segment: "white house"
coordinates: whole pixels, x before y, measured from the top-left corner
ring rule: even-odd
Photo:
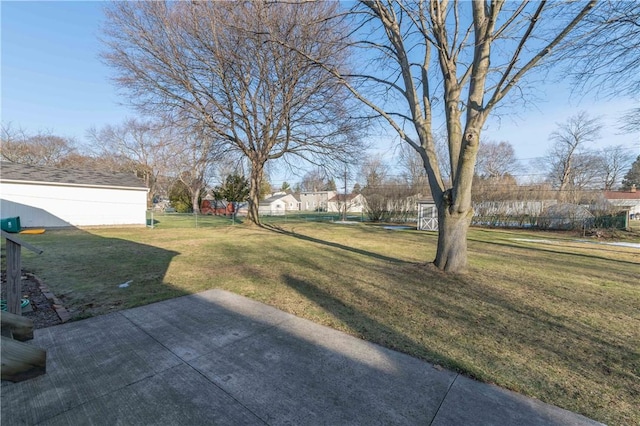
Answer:
[[[307,191],[299,193],[300,203],[300,210],[309,211],[327,211],[328,207],[328,201],[336,195],[336,191]]]
[[[137,225],[144,226],[146,222],[147,194],[148,190],[142,181],[132,174],[115,174],[95,171],[38,167],[2,161],[0,165],[0,214],[2,218],[19,217],[21,227],[45,227],[123,225]]]
[[[635,185],[628,191],[605,191],[604,194],[605,199],[613,206],[628,211],[629,218],[640,218],[640,192],[638,192]]]
[[[298,211],[300,203],[292,194],[281,193],[281,194],[274,195],[268,198],[263,200],[259,203],[258,210],[259,215],[285,215],[285,213],[293,211]]]
[[[366,202],[364,198],[361,194],[352,193],[345,196],[345,194],[338,194],[328,200],[327,207],[327,212],[343,212],[345,204],[346,202],[347,212],[350,213],[363,213]]]

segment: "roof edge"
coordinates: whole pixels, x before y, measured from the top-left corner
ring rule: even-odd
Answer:
[[[143,190],[148,192],[150,190],[146,187],[142,186],[124,186],[110,185],[88,184],[61,183],[59,182],[35,181],[20,180],[12,179],[4,179],[0,177],[0,182],[19,184],[35,185],[58,186],[78,187],[93,188],[106,188],[113,189],[136,190]]]

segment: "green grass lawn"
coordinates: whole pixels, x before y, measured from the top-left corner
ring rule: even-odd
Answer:
[[[168,217],[158,217],[155,229],[132,228],[47,231],[44,235],[23,236],[27,241],[46,250],[40,257],[24,252],[23,267],[41,277],[77,319],[213,288],[221,288],[261,301],[288,312],[432,362],[476,378],[508,388],[610,424],[640,424],[637,402],[640,398],[640,249],[579,242],[567,234],[471,229],[469,237],[469,272],[458,275],[445,275],[428,264],[435,256],[436,234],[416,231],[394,231],[364,224],[346,225],[280,220],[272,230],[232,224],[225,218],[203,218],[198,226],[183,226]],[[117,286],[132,279],[128,289]]]

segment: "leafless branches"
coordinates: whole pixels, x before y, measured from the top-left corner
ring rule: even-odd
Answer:
[[[482,128],[488,116],[524,78],[562,46],[566,38],[591,11],[596,2],[505,2],[496,0],[463,2],[457,1],[402,1],[362,0],[354,11],[360,25],[354,35],[364,34],[359,45],[370,56],[377,54],[377,68],[370,67],[359,71],[357,81],[345,81],[345,85],[365,104],[378,113],[421,157],[439,213],[440,227],[436,266],[447,270],[462,270],[466,262],[466,231],[472,214],[471,191]],[[434,128],[437,119],[444,121],[447,133],[448,167],[443,167],[438,159]],[[445,180],[442,175],[444,168],[451,171],[450,181]]]
[[[507,175],[513,175],[520,167],[516,158],[514,149],[511,143],[504,141],[499,142],[483,141],[479,148],[477,160],[476,174],[481,177],[488,178],[498,178]]]
[[[640,3],[636,1],[620,1],[608,0],[600,2],[571,39],[571,45],[563,56],[567,61],[567,73],[576,79],[581,88],[594,89],[613,97],[624,95],[637,96],[640,91],[640,56],[638,52],[640,48]]]
[[[248,159],[251,165],[250,221],[258,222],[258,196],[266,162],[292,156],[319,163],[333,159],[347,160],[359,146],[359,135],[352,119],[352,103],[343,87],[322,67],[307,59],[311,56],[337,69],[346,70],[346,59],[341,30],[328,17],[336,14],[336,3],[310,2],[298,3],[256,1],[252,2],[116,2],[107,12],[108,24],[105,30],[108,49],[104,59],[119,73],[116,82],[126,90],[133,104],[145,112],[177,115],[207,130],[201,134],[212,138],[216,144],[230,145]]]
[[[55,135],[50,132],[39,132],[34,134],[30,134],[21,129],[15,129],[8,124],[2,126],[0,141],[0,154],[2,159],[13,162],[38,166],[59,166],[69,159],[72,155],[77,153],[75,143],[73,139],[63,137]]]
[[[595,178],[595,169],[598,165],[591,154],[582,152],[587,144],[598,139],[602,125],[599,119],[591,117],[584,111],[571,117],[564,123],[558,124],[558,128],[549,136],[554,143],[546,158],[553,182],[559,190],[559,194],[564,194],[571,188],[582,189],[588,186]]]

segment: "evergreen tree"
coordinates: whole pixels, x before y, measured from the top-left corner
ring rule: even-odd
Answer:
[[[633,185],[640,188],[640,154],[632,164],[629,170],[624,177],[622,183],[622,190],[630,190]]]
[[[191,196],[188,188],[185,183],[180,180],[176,180],[171,187],[169,193],[169,199],[172,207],[179,213],[192,213],[193,209],[191,200]]]
[[[214,197],[218,200],[225,200],[234,204],[234,211],[237,206],[237,203],[246,201],[248,199],[249,191],[249,181],[243,176],[236,174],[226,176],[224,184],[215,188],[213,191]]]
[[[246,201],[249,199],[250,184],[248,179],[238,174],[228,174],[223,185],[215,187],[212,192],[215,199],[218,200],[225,200],[233,206],[233,215],[232,217],[234,221],[238,210],[239,203]]]

